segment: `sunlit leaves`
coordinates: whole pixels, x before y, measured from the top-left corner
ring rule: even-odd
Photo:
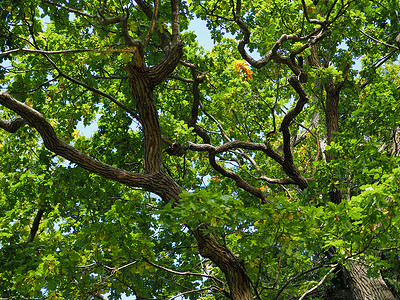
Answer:
[[[245,60],[235,60],[234,63],[234,70],[239,74],[243,75],[243,80],[248,79],[252,79],[252,76],[253,72],[248,64]]]

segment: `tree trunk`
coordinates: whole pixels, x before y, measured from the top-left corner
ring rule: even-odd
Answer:
[[[136,65],[131,62],[125,67],[130,77],[129,81],[133,98],[134,98],[144,136],[144,167],[146,173],[157,175],[164,184],[163,193],[158,194],[166,201],[177,201],[182,190],[180,186],[163,170],[162,164],[161,131],[157,109],[153,97],[153,88],[169,75],[176,66],[182,54],[182,46],[178,45],[173,47],[166,58],[155,66],[150,68],[147,68],[140,64]],[[230,297],[235,300],[253,300],[252,289],[251,291],[250,280],[245,270],[243,265],[229,249],[217,242],[215,238],[207,232],[206,225],[192,231],[192,232],[198,242],[199,252],[203,257],[208,258],[216,264],[222,271],[225,275],[230,291]]]
[[[226,247],[217,242],[215,238],[211,234],[207,233],[208,230],[206,226],[202,226],[192,231],[198,243],[199,252],[203,257],[208,258],[216,264],[221,269],[225,276],[230,290],[230,297],[234,300],[254,300],[249,278],[245,270],[243,263]]]
[[[360,263],[353,263],[345,272],[346,277],[351,290],[353,295],[354,300],[396,300],[396,299],[391,292],[380,274],[378,278],[368,277],[367,272],[367,268],[364,264]]]
[[[345,270],[346,275],[346,279],[349,285],[354,300],[387,300],[396,299],[391,292],[380,274],[378,278],[371,278],[367,276],[367,270],[366,266],[360,263],[353,263],[348,270]],[[338,112],[339,96],[340,90],[344,83],[342,82],[335,84],[332,79],[329,79],[325,87],[327,95],[326,98],[326,114],[327,136],[327,142],[329,146],[333,140],[333,133],[339,131],[339,116]],[[339,204],[342,200],[342,194],[340,189],[333,187],[329,194],[331,203]],[[328,162],[337,158],[327,153],[326,158],[327,162]]]
[[[329,79],[325,87],[326,93],[327,93],[326,98],[326,110],[325,114],[326,118],[327,134],[327,144],[330,145],[333,140],[333,136],[334,132],[339,132],[339,117],[338,113],[339,95],[340,90],[341,86],[335,84],[332,79]],[[333,187],[329,193],[330,201],[338,205],[341,202],[342,194],[340,190],[335,187]],[[327,163],[328,163],[336,158],[326,152],[326,159]]]

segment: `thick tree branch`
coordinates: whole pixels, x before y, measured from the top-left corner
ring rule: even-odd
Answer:
[[[171,0],[172,18],[172,37],[171,46],[173,46],[177,45],[181,43],[180,34],[180,24],[179,11],[179,7],[180,1],[178,0]]]
[[[243,263],[232,253],[230,249],[218,243],[212,235],[208,233],[208,229],[206,225],[202,225],[192,231],[198,243],[199,252],[202,256],[211,260],[222,270],[225,275],[228,284],[230,288],[230,298],[234,299],[249,300],[253,300],[253,297],[251,293],[251,281],[247,274]]]
[[[135,64],[131,62],[127,64],[126,69],[129,75],[129,82],[131,87],[131,91],[136,103],[140,121],[143,127],[143,131],[145,140],[145,169],[147,172],[156,173],[162,169],[161,130],[159,122],[157,109],[153,97],[153,88],[160,83],[171,74],[178,64],[183,52],[183,45],[179,43],[171,49],[166,57],[153,67],[149,68]]]
[[[35,218],[33,222],[29,236],[27,240],[27,242],[32,242],[34,239],[38,230],[41,219],[45,210],[43,209],[39,209]]]
[[[288,80],[291,85],[295,90],[299,96],[299,99],[296,104],[294,108],[287,112],[282,121],[280,129],[283,135],[283,145],[284,159],[283,168],[286,173],[291,178],[298,184],[301,189],[305,189],[308,185],[306,178],[303,177],[295,165],[293,159],[293,148],[291,142],[291,137],[289,129],[291,123],[298,114],[302,111],[304,106],[308,102],[308,97],[304,89],[296,75],[291,75]]]
[[[207,73],[201,73],[200,76],[197,76],[197,70],[195,66],[194,65],[190,65],[191,73],[193,78],[191,90],[193,97],[193,102],[191,111],[191,115],[188,121],[187,122],[188,126],[193,127],[196,125],[199,111],[200,103],[200,94],[199,87],[200,83],[204,82],[205,77]]]
[[[148,69],[148,75],[152,83],[153,87],[159,84],[167,78],[174,70],[178,64],[183,53],[183,44],[179,41],[170,49],[166,57],[154,66]]]
[[[154,173],[132,173],[97,161],[59,139],[50,123],[46,120],[42,114],[30,107],[18,101],[3,91],[0,95],[0,103],[22,117],[28,124],[36,129],[42,137],[45,147],[56,154],[59,155],[91,172],[112,180],[116,181],[131,187],[139,187],[152,192],[166,199],[177,199],[181,191],[180,187],[166,174],[162,172]]]
[[[17,117],[10,121],[8,121],[1,119],[0,120],[0,128],[2,128],[7,131],[11,133],[15,133],[18,129],[26,124],[26,120],[20,117]]]

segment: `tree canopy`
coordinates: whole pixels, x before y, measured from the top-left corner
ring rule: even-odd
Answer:
[[[400,49],[400,5],[398,0],[269,0],[263,1],[241,0],[101,0],[86,1],[74,0],[1,0],[0,8],[0,297],[7,299],[120,299],[124,296],[140,299],[394,299],[400,295],[399,231],[400,171],[400,67],[398,61]],[[194,18],[204,20],[215,44],[210,51],[198,44],[196,33],[187,29]],[[94,133],[86,137],[80,131],[89,124],[95,127]]]

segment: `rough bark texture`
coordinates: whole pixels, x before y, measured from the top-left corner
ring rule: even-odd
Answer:
[[[390,291],[382,277],[374,278],[368,277],[367,272],[367,268],[364,264],[360,263],[353,263],[345,272],[348,282],[352,291],[353,296],[354,300],[397,300]]]
[[[136,108],[137,108],[144,136],[144,168],[146,173],[159,177],[154,184],[162,183],[164,192],[161,196],[166,200],[175,199],[179,199],[178,196],[182,191],[178,184],[163,170],[162,163],[161,131],[157,109],[153,97],[153,91],[154,87],[165,79],[176,67],[182,54],[182,44],[178,43],[168,54],[165,58],[152,68],[146,68],[142,62],[142,57],[137,57],[136,61],[140,60],[140,65],[136,65],[131,62],[125,67],[130,77],[129,81],[132,95],[135,101]]]
[[[199,251],[202,256],[211,260],[221,269],[225,276],[230,289],[230,297],[234,300],[252,300],[254,299],[251,288],[250,281],[243,264],[230,250],[216,241],[207,231],[207,227],[203,226],[202,227],[192,231],[198,243]]]
[[[145,171],[149,173],[157,172],[161,170],[162,164],[161,137],[160,125],[157,110],[153,98],[152,85],[146,69],[136,67],[132,64],[128,64],[127,69],[130,76],[131,76],[130,81],[131,90],[139,115],[143,133],[144,135],[144,159]]]
[[[338,110],[340,86],[333,83],[333,79],[329,79],[325,87],[326,91],[326,109],[325,116],[326,114],[327,134],[327,140],[329,145],[332,141],[334,132],[339,132],[339,124],[338,119],[339,121]]]
[[[158,84],[172,72],[178,63],[182,53],[182,45],[179,44],[172,48],[166,58],[152,68],[147,68],[141,65],[137,65],[129,63],[126,68],[130,78],[129,80],[133,97],[137,108],[144,135],[145,151],[145,172],[151,174],[157,174],[165,184],[164,189],[171,191],[172,197],[164,200],[174,199],[178,200],[181,189],[169,175],[163,171],[162,164],[161,131],[157,109],[153,97],[153,89]],[[243,266],[233,253],[227,248],[220,244],[212,237],[202,229],[192,231],[198,243],[199,251],[202,256],[211,259],[224,273],[231,292],[232,299],[239,300],[249,300],[253,298],[249,279]]]

